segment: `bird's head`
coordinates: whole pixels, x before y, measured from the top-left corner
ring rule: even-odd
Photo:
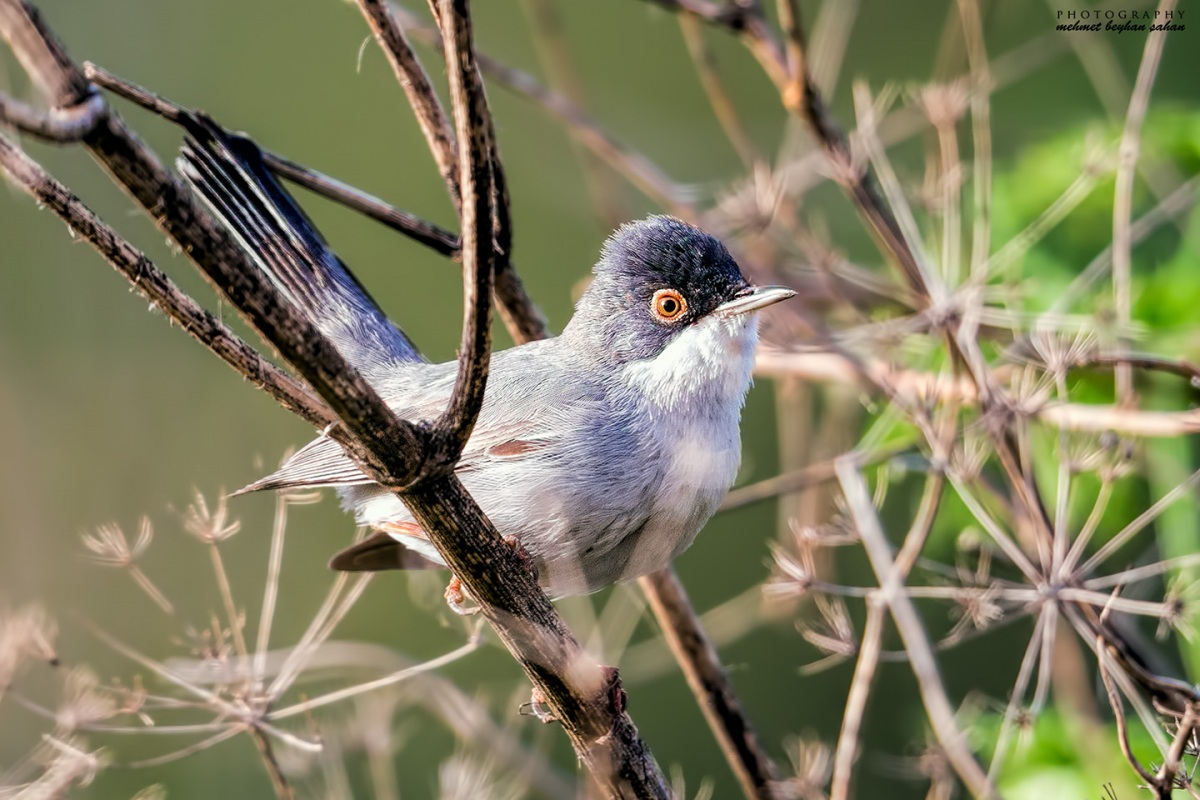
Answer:
[[[594,279],[578,301],[575,314],[563,335],[591,358],[619,368],[627,377],[670,403],[706,386],[721,390],[723,382],[740,383],[735,391],[744,392],[757,335],[757,311],[794,295],[794,291],[781,287],[758,287],[748,284],[733,258],[718,239],[672,217],[656,216],[623,226],[610,237],[594,270]]]

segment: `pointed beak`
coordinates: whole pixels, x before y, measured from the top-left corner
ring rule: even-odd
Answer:
[[[726,302],[717,307],[714,312],[717,316],[729,318],[758,310],[795,296],[796,292],[788,288],[779,286],[759,286],[745,288],[733,299]]]

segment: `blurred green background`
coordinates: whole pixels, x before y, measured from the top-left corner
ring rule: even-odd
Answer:
[[[143,513],[154,521],[158,536],[142,566],[180,608],[180,619],[202,629],[220,604],[203,550],[181,530],[178,517],[196,487],[208,495],[245,484],[313,433],[152,312],[86,245],[74,242],[56,219],[0,183],[0,581],[0,604],[41,603],[62,620],[61,655],[65,664],[89,663],[104,677],[138,671],[85,631],[83,616],[159,659],[182,653],[179,624],[153,607],[127,579],[83,560],[78,535],[112,519],[132,533]],[[402,94],[353,5],[332,0],[291,2],[112,0],[101,4],[47,0],[38,4],[75,58],[92,62],[249,133],[264,145],[450,227],[454,214]],[[711,114],[673,17],[638,1],[556,3],[594,115],[707,203],[743,170]],[[585,276],[608,230],[595,216],[567,135],[540,109],[494,85],[490,90],[514,205],[517,268],[556,330],[571,314],[572,287]],[[399,236],[297,191],[328,239],[395,320],[434,360],[452,357],[461,317],[456,267]],[[804,732],[835,739],[852,664],[803,678],[797,668],[819,656],[787,621],[759,628],[722,650],[737,687],[764,741],[784,763],[784,737]],[[953,2],[868,0],[860,3],[832,106],[849,123],[849,79],[905,85],[930,78],[942,29]],[[1029,77],[996,92],[992,109],[998,175],[1013,174],[1032,147],[1105,118],[1104,106],[1068,47]],[[736,788],[683,681],[673,670],[630,686],[631,712],[660,763],[680,766],[691,794],[709,777],[718,798],[736,796]],[[698,608],[705,611],[764,579],[776,522],[773,503],[716,518],[677,566]],[[80,796],[119,797],[161,781],[172,798],[264,796],[271,790],[251,744],[241,737],[163,768],[107,771]],[[293,512],[274,643],[284,646],[299,637],[331,579],[324,561],[352,537],[352,521],[331,498]],[[922,796],[893,757],[917,755],[925,738],[907,666],[886,667],[867,720],[871,738],[860,768],[859,796]],[[336,637],[380,642],[416,658],[431,658],[461,643],[461,627],[416,600],[404,576],[386,575],[371,587]],[[212,293],[78,148],[59,150],[25,140],[28,151],[210,308]],[[775,91],[742,46],[722,33],[708,35],[750,135],[765,152],[775,152],[792,133]],[[232,501],[244,530],[224,549],[237,599],[256,619],[270,531],[272,499],[255,496]],[[527,18],[516,0],[475,3],[479,48],[513,66],[540,73]],[[453,735],[419,712],[394,764],[404,797],[435,796],[437,764],[454,751]],[[984,22],[992,56],[1053,30],[1055,4],[1010,0],[989,4]],[[1015,644],[1007,664],[995,659],[995,638],[957,650],[943,661],[952,692],[972,687],[1002,698],[1021,652]],[[772,385],[761,380],[746,406],[744,481],[766,478],[777,471]],[[1169,36],[1154,103],[1196,108],[1200,31]],[[462,690],[509,699],[519,671],[504,653],[491,646],[448,670]],[[0,768],[19,758],[46,723],[6,703],[0,710]],[[875,265],[869,241],[834,194],[825,194],[837,245]],[[115,100],[124,117],[167,160],[180,140],[173,128]],[[160,737],[97,738],[123,763],[183,745]],[[1129,34],[1104,38],[1130,84],[1144,40]],[[6,52],[0,55],[0,87],[28,97],[24,76]],[[1101,230],[1070,254],[1080,268],[1108,238]],[[657,210],[634,190],[621,189],[632,217]],[[552,732],[557,760],[569,772],[573,756]],[[1019,224],[1027,223],[1065,184],[1029,212],[1014,212]],[[445,75],[436,56],[420,51],[436,80]],[[34,670],[23,678],[34,693],[47,679]],[[537,723],[507,714],[505,724],[533,728]],[[920,148],[913,145],[910,162],[919,176]],[[815,19],[819,4],[803,3],[808,20]],[[600,608],[611,592],[586,600]]]

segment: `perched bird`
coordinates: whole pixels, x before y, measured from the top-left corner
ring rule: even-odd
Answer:
[[[552,597],[585,593],[661,569],[687,548],[715,511],[734,479],[740,460],[739,416],[751,381],[759,310],[794,295],[788,288],[750,286],[719,240],[675,218],[656,216],[623,226],[609,238],[573,316],[559,336],[493,353],[481,412],[456,472],[493,524],[531,556],[542,585]],[[415,421],[434,418],[446,407],[456,376],[456,363],[427,364],[333,253],[292,198],[269,173],[256,146],[199,116],[192,120],[179,163],[181,173],[287,299],[302,309],[400,417]],[[443,565],[439,553],[400,500],[362,473],[334,440],[320,436],[290,458],[280,469],[241,491],[335,486],[344,506],[376,533],[332,558],[332,568],[353,571]]]

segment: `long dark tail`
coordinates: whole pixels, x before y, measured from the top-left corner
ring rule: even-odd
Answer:
[[[423,361],[415,346],[390,321],[341,260],[331,250],[302,209],[267,169],[261,151],[251,140],[224,130],[205,115],[193,114],[181,120],[188,133],[177,162],[181,174],[280,291],[297,307],[305,312],[355,367],[368,372],[402,362]]]

